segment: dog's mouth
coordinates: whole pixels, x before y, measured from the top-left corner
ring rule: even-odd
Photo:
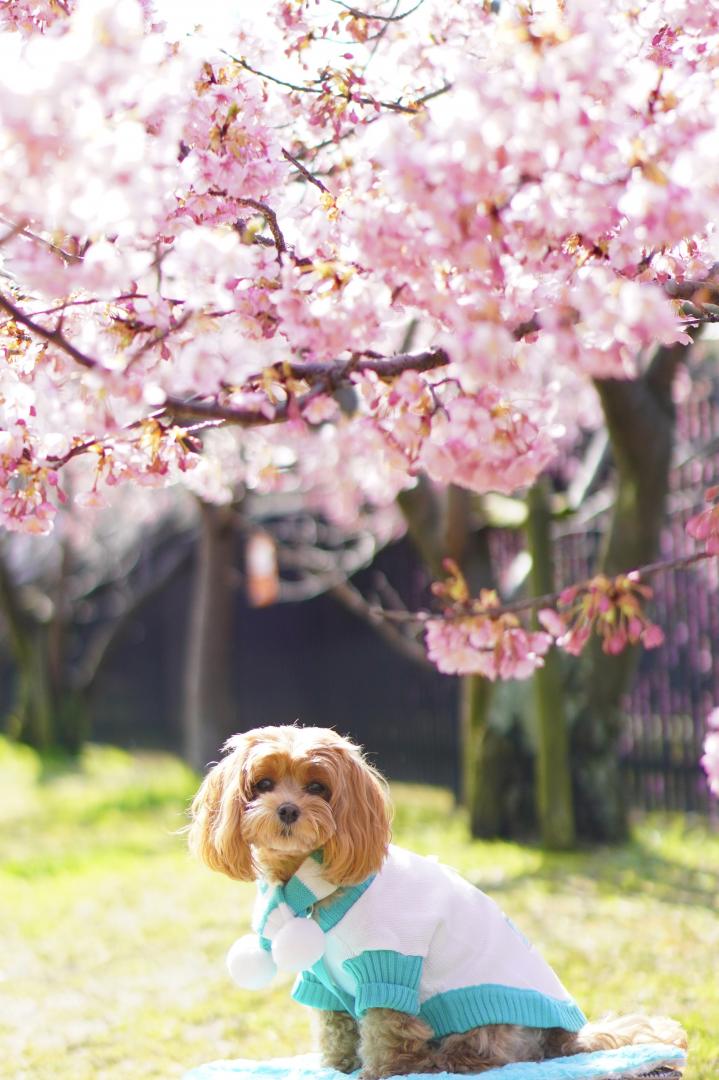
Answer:
[[[249,806],[245,814],[242,827],[243,837],[247,843],[285,855],[312,851],[321,846],[333,832],[333,822],[328,811],[325,816],[303,812],[294,820],[281,821],[275,807],[257,806]]]

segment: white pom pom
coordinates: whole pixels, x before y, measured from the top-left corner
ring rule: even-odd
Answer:
[[[228,952],[226,961],[228,970],[233,981],[240,987],[244,989],[260,989],[267,986],[271,981],[277,970],[275,963],[269,952],[262,948],[256,935],[246,935],[236,940]]]
[[[272,943],[272,956],[279,970],[295,972],[309,968],[324,955],[325,947],[325,936],[319,925],[310,918],[295,918],[279,930]]]

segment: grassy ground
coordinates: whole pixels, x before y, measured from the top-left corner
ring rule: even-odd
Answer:
[[[308,1012],[288,999],[289,979],[271,991],[248,993],[233,988],[224,972],[224,953],[233,939],[246,930],[253,891],[192,864],[177,833],[196,780],[175,758],[157,755],[130,756],[118,750],[90,748],[78,769],[54,767],[0,741],[0,1075],[19,1080],[170,1080],[201,1061],[234,1056],[263,1057],[302,1052],[309,1048]],[[446,792],[398,785],[395,836],[398,843],[441,856],[498,899],[507,912],[543,951],[589,1016],[610,1011],[663,1011],[681,1019],[690,1031],[691,1057],[685,1080],[715,1080],[719,1073],[719,835],[682,819],[644,821],[630,847],[557,856],[519,845],[470,842]]]

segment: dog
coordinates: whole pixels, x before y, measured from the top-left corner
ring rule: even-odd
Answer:
[[[363,1080],[415,1073],[476,1073],[513,1062],[530,1061],[651,1042],[686,1048],[686,1034],[675,1020],[634,1015],[590,1024],[553,971],[492,900],[445,865],[390,845],[391,814],[386,781],[350,740],[322,727],[263,727],[230,738],[222,758],[208,773],[191,805],[190,847],[209,867],[240,881],[257,880],[259,888],[253,921],[254,934],[234,944],[227,962],[238,984],[253,988],[266,984],[277,969],[298,971],[292,997],[314,1008],[323,1065],[348,1073],[360,1067]]]

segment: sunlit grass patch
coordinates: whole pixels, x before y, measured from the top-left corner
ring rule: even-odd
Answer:
[[[265,1057],[303,1052],[311,1046],[307,1011],[289,1000],[289,978],[258,994],[234,988],[224,971],[224,955],[232,940],[247,930],[254,891],[193,864],[179,831],[198,779],[173,756],[133,753],[91,746],[79,762],[42,762],[30,751],[0,741],[0,913],[4,944],[0,957],[0,1074],[23,1080],[168,1080],[201,1061],[232,1056]],[[413,785],[396,785],[395,840],[450,863],[491,894],[546,955],[586,1012],[596,1017],[609,1010],[667,1012],[689,1027],[692,1053],[686,1080],[715,1080],[719,1073],[719,980],[715,977],[719,944],[719,838],[700,823],[676,817],[643,821],[629,846],[552,856],[533,846],[468,841],[464,821],[447,792]]]

